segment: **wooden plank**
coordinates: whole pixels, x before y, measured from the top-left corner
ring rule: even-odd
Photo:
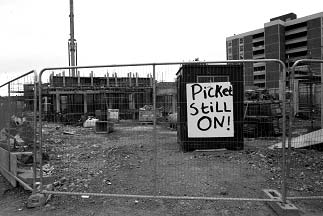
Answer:
[[[319,130],[308,133],[297,137],[292,138],[291,143],[291,147],[294,148],[303,148],[305,147],[317,145],[323,143],[323,129],[319,129]],[[273,145],[269,147],[270,149],[281,148],[282,148],[282,142],[280,142],[278,143]],[[288,141],[286,138],[286,148],[288,145]]]
[[[15,179],[6,172],[8,172],[10,167],[10,163],[9,158],[10,158],[9,153],[8,151],[2,148],[0,148],[0,171],[3,176],[8,180],[13,187],[16,187],[17,185],[17,183]]]
[[[15,154],[11,153],[10,154],[10,172],[15,176],[17,176],[17,156]]]
[[[10,154],[15,155],[31,155],[34,153],[32,152],[13,152]]]

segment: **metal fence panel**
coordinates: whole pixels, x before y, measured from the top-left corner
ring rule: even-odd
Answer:
[[[300,63],[322,64],[321,60],[306,59],[296,61],[292,68],[289,93],[285,93],[285,66],[280,60],[258,60],[206,62],[112,65],[58,68],[49,68],[41,71],[40,76],[39,94],[36,90],[35,76],[33,71],[16,78],[1,86],[0,109],[1,149],[9,150],[9,154],[1,152],[2,173],[14,182],[18,181],[28,189],[33,190],[19,175],[11,164],[12,157],[10,152],[33,152],[30,158],[34,171],[30,181],[36,191],[36,173],[39,172],[40,192],[55,194],[149,199],[154,198],[173,200],[187,200],[276,201],[259,198],[259,188],[273,188],[282,192],[282,201],[300,199],[322,199],[320,151],[298,150],[306,145],[320,147],[322,118],[322,91],[320,78],[312,76],[307,79],[295,79],[295,67]],[[234,104],[241,108],[241,123],[233,130],[242,129],[244,150],[236,151],[228,146],[225,138],[216,146],[217,139],[209,143],[212,149],[205,149],[196,145],[201,138],[191,140],[185,135],[191,121],[181,114],[181,110],[191,108],[191,112],[198,110],[206,115],[213,112],[222,112],[231,108],[225,107],[221,110],[216,100],[210,102],[209,107],[205,104],[188,104],[186,90],[195,83],[211,83],[210,85],[202,84],[199,91],[204,99],[211,96],[210,92],[203,91],[203,87],[208,88],[214,83],[229,81],[233,84],[239,70],[235,71],[231,77],[211,68],[228,62],[228,67],[244,67],[244,80],[236,81],[245,88],[234,92],[244,96],[235,100]],[[260,64],[269,67],[273,64],[281,65],[281,76],[263,78],[260,71],[250,76],[248,68]],[[266,90],[259,91],[249,87],[251,76],[259,88],[265,83]],[[193,143],[193,149],[183,148],[183,138]],[[44,186],[55,180],[55,191],[49,191]],[[63,70],[77,70],[76,77],[70,77]],[[39,129],[39,153],[37,150],[35,133]],[[287,133],[289,135],[287,157],[285,150]],[[289,115],[289,125],[286,131],[286,111]],[[237,146],[239,139],[230,141],[231,146]],[[219,126],[225,122],[214,118],[214,122]],[[35,99],[39,100],[38,108],[40,112],[39,118]],[[40,121],[37,129],[36,118]],[[181,94],[178,89],[185,89]],[[183,74],[188,78],[182,79]],[[218,134],[221,138],[226,135]]]
[[[244,97],[245,90],[238,86],[243,86],[244,80],[238,77],[243,73],[237,69],[240,65],[232,65],[231,73],[224,74],[223,70],[230,70],[230,65],[226,68],[220,64],[220,72],[212,68],[216,65],[199,64],[164,65],[156,66],[157,99],[163,95],[167,98],[171,95],[177,99],[176,107],[178,112],[174,113],[170,112],[165,114],[157,123],[157,168],[157,192],[162,195],[201,196],[226,198],[226,196],[243,199],[248,198],[256,198],[255,194],[247,194],[243,188],[256,188],[261,184],[263,188],[282,188],[283,176],[281,167],[283,154],[280,150],[269,150],[268,147],[282,140],[283,115],[282,110],[282,104],[279,100],[279,94],[276,95],[276,103],[270,98],[259,101],[259,97],[247,102]],[[234,129],[237,130],[234,139],[221,138],[217,137],[211,138],[187,138],[187,128],[190,123],[186,117],[190,111],[185,111],[190,105],[186,99],[188,95],[185,88],[187,84],[196,83],[204,83],[230,81],[234,88],[234,94],[241,95],[234,98],[234,107],[239,114],[234,116],[235,121],[240,121]],[[216,105],[216,100],[205,101],[205,114],[212,116],[208,112],[223,112],[225,108],[220,103]],[[174,86],[167,91],[158,89],[168,85],[175,80]],[[178,88],[182,82],[185,92],[181,93]],[[276,104],[281,113],[272,113]],[[203,110],[195,104],[190,113],[195,113],[196,108]],[[213,119],[212,127],[222,122]],[[209,107],[210,103],[214,103],[213,110]],[[181,117],[180,109],[185,109]],[[180,78],[186,73],[187,78]],[[167,79],[165,79],[163,74],[167,74]],[[243,151],[234,151],[243,148]],[[243,147],[241,143],[240,134],[242,139]],[[264,173],[258,173],[261,169]],[[220,133],[214,136],[221,136]],[[251,187],[250,182],[254,183]]]
[[[241,60],[243,61],[202,62],[117,65],[47,68],[42,70],[39,75],[40,87],[39,107],[40,113],[40,149],[49,157],[41,159],[41,192],[46,193],[70,195],[130,198],[145,198],[201,200],[262,201],[274,201],[274,200],[259,198],[258,188],[269,188],[282,189],[282,201],[286,200],[285,175],[285,148],[272,150],[266,148],[280,141],[285,144],[285,90],[285,76],[286,68],[280,60]],[[233,103],[240,104],[242,118],[239,127],[243,127],[245,147],[243,151],[225,150],[226,144],[207,150],[198,148],[187,152],[177,143],[181,136],[178,126],[189,124],[178,117],[178,108],[186,105],[178,97],[179,73],[183,65],[202,66],[203,75],[197,80],[193,81],[184,80],[182,84],[223,82],[222,77],[214,77],[207,65],[230,63],[233,69],[239,63],[246,65],[260,62],[281,65],[282,76],[272,80],[271,96],[275,92],[277,102],[256,102],[259,98],[246,105],[242,96]],[[57,180],[55,191],[50,191],[44,188],[46,179],[52,175]],[[64,70],[77,68],[77,77],[67,76]],[[265,109],[278,112],[266,118],[262,113]],[[245,124],[246,117],[256,112],[257,119],[248,120],[249,124]],[[215,104],[212,111],[221,112]],[[236,82],[242,86],[246,80]],[[243,95],[242,89],[234,93]],[[221,120],[217,120],[218,124],[225,124]],[[260,98],[266,101],[274,98]],[[254,185],[250,186],[250,180]]]
[[[289,199],[299,200],[314,199],[322,199],[323,192],[322,175],[322,161],[321,152],[323,148],[322,145],[322,128],[323,122],[322,113],[322,95],[322,72],[323,60],[309,59],[296,60],[292,67],[291,80],[291,92],[293,92],[290,105],[291,107],[289,126],[288,153],[288,191]],[[297,76],[297,72],[300,67],[307,68],[308,76],[304,77]],[[321,68],[321,70],[316,71],[311,68],[315,66],[316,69]]]
[[[35,96],[34,91],[36,89],[35,82],[35,75],[34,71],[31,71],[9,81],[0,87],[1,96],[0,99],[0,122],[1,138],[0,142],[1,148],[1,170],[3,175],[10,181],[13,186],[16,186],[17,181],[27,189],[32,190],[32,186],[33,184],[35,189],[35,178],[29,167],[34,169],[36,168],[34,159],[36,124],[36,114],[34,110],[37,99]],[[27,171],[22,173],[17,170],[23,170]],[[27,159],[23,162],[21,158]]]

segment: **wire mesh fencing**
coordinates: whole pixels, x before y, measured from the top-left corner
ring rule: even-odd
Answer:
[[[1,86],[0,109],[1,141],[1,173],[11,179],[14,185],[17,181],[30,190],[46,193],[87,197],[94,196],[143,199],[188,200],[204,208],[210,200],[277,202],[277,200],[262,198],[262,189],[274,189],[282,193],[279,201],[306,199],[322,199],[322,168],[320,151],[322,116],[322,93],[320,77],[314,69],[308,78],[298,78],[296,73],[290,74],[290,80],[286,80],[286,67],[280,60],[263,60],[233,61],[114,65],[58,68],[48,68],[41,71],[37,89],[33,70]],[[297,71],[297,64],[302,63],[302,69],[308,63],[321,65],[321,60],[300,60],[293,65],[292,71]],[[275,70],[275,75],[267,77],[265,71]],[[286,92],[285,83],[290,86]],[[37,130],[39,138],[35,136]]]
[[[322,65],[323,61],[314,59],[303,59],[295,62],[292,67],[291,80],[291,89],[293,93],[290,105],[291,109],[288,130],[290,131],[288,139],[288,192],[291,199],[322,199],[323,191],[322,170],[323,166],[321,153],[322,149],[322,141],[323,137],[322,128],[322,80],[321,82]],[[307,76],[302,76],[300,73],[305,71],[307,72]]]
[[[35,177],[33,174],[36,167],[36,162],[34,158],[36,138],[36,113],[35,111],[37,99],[35,95],[35,74],[33,70],[7,82],[0,87],[1,96],[0,97],[0,118],[1,138],[0,142],[1,152],[1,169],[2,173],[10,182],[13,186],[17,186],[17,181],[27,189],[32,190],[32,187],[35,188]]]
[[[271,188],[284,190],[284,151],[267,147],[285,139],[284,124],[285,95],[276,89],[284,89],[284,76],[280,79],[281,74],[267,82],[272,82],[270,92],[266,92],[244,88],[246,81],[243,72],[246,67],[254,64],[277,65],[282,63],[278,60],[251,60],[249,61],[168,63],[152,64],[91,66],[67,68],[50,68],[40,71],[40,90],[41,130],[40,143],[48,157],[41,166],[50,169],[56,181],[54,191],[45,190],[46,183],[42,182],[42,192],[49,193],[71,195],[144,198],[214,200],[274,201],[259,197],[263,188]],[[62,70],[77,70],[73,78]],[[246,92],[251,97],[246,103]],[[258,79],[259,87],[262,85]]]
[[[178,65],[176,71],[170,66],[156,66],[157,77],[163,77],[163,74],[172,74],[170,81],[174,80],[173,89],[166,91],[170,83],[157,80],[157,98],[164,97],[164,101],[169,101],[169,95],[177,98],[176,104],[165,113],[165,118],[160,120],[157,125],[157,152],[158,193],[170,195],[193,196],[207,196],[223,198],[230,197],[245,199],[258,197],[261,192],[256,188],[273,188],[281,190],[283,178],[281,166],[283,161],[281,150],[270,150],[268,147],[282,140],[282,121],[283,117],[282,108],[282,102],[279,98],[279,92],[275,89],[271,89],[271,92],[265,92],[261,89],[245,88],[245,81],[243,75],[244,68],[249,63],[230,65],[200,63],[198,64],[184,64]],[[272,81],[279,88],[279,78]]]

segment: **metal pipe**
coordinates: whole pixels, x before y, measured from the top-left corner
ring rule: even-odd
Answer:
[[[43,190],[39,193],[48,194],[60,195],[79,196],[97,196],[115,198],[130,198],[149,199],[153,199],[184,200],[197,200],[218,201],[247,201],[268,202],[281,202],[281,199],[277,198],[273,199],[250,198],[235,198],[215,197],[204,197],[184,196],[165,196],[145,195],[137,195],[119,194],[115,194],[95,193],[89,193],[73,192],[69,192],[49,191]]]
[[[282,78],[281,82],[282,82],[281,86],[282,94],[282,105],[283,121],[282,131],[283,129],[282,143],[282,186],[282,199],[283,203],[286,203],[286,199],[287,191],[286,186],[287,188],[286,169],[286,157],[285,153],[286,143],[286,67],[285,63],[282,62],[283,70]]]
[[[156,196],[158,194],[157,189],[157,161],[158,153],[157,136],[156,122],[157,117],[156,104],[156,84],[155,80],[156,78],[155,67],[157,66],[153,65],[153,78],[152,76],[153,81],[152,85],[153,89],[153,108],[154,112],[153,125],[153,138],[155,145],[154,144],[155,149],[154,154],[155,158],[154,165],[154,190]]]
[[[34,70],[30,71],[20,76],[18,76],[18,77],[11,80],[1,85],[0,88],[1,88],[6,85],[10,84],[10,83],[15,81],[28,75],[34,73]]]
[[[320,103],[321,113],[321,129],[323,129],[323,67],[320,68],[322,68],[321,71],[321,75],[320,73],[321,79],[320,94],[321,98],[320,96],[321,105]]]
[[[291,158],[290,159],[291,151],[291,145],[292,133],[293,125],[294,107],[294,95],[295,97],[294,90],[294,77],[290,70],[289,65],[289,59],[288,61],[288,67],[289,77],[290,95],[290,110],[289,114],[288,131],[288,142],[287,157],[286,162],[287,160],[286,167],[286,179],[289,179],[290,174],[290,170]],[[287,193],[286,191],[286,195],[287,197]],[[286,186],[287,188],[287,185]]]
[[[36,172],[37,147],[36,148],[37,142],[37,136],[36,138],[37,130],[37,75],[35,71],[34,76],[34,113],[33,115],[34,131],[33,156],[33,194],[37,193],[36,192]]]
[[[11,135],[10,132],[11,126],[10,122],[11,123],[11,96],[10,92],[11,84],[10,82],[8,85],[8,114],[10,114],[6,117],[8,117],[8,122],[7,127],[9,135]],[[11,153],[10,155],[11,149],[10,142],[10,138],[8,135],[7,144],[9,154],[9,158],[8,159],[9,161],[8,165],[8,169],[11,170],[11,162],[10,164],[11,157]]]
[[[42,151],[42,116],[42,70],[39,74],[38,82],[39,94],[39,129],[40,134],[39,135],[39,151],[40,159],[39,157],[40,171],[40,189],[42,192],[43,186],[43,171],[42,166],[43,168]]]
[[[317,200],[322,199],[323,201],[323,196],[309,196],[307,197],[287,197],[288,200]]]
[[[200,62],[197,62],[194,61],[190,62],[173,62],[153,63],[146,63],[122,64],[102,65],[98,65],[78,66],[72,66],[58,67],[54,67],[44,68],[41,70],[39,75],[41,76],[44,71],[51,70],[56,70],[71,69],[75,69],[79,68],[80,69],[93,68],[112,67],[123,67],[140,66],[159,65],[173,65],[192,64],[200,64]],[[276,62],[281,64],[285,67],[286,67],[282,61],[277,59],[255,59],[253,60],[238,60],[218,61],[213,61],[203,62],[203,63],[207,64],[211,64],[230,63],[248,63],[267,62]]]

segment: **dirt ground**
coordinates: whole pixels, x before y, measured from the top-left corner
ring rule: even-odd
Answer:
[[[165,125],[157,125],[157,132],[154,133],[153,126],[129,122],[119,122],[115,127],[115,132],[108,134],[96,134],[92,129],[79,127],[48,123],[43,126],[44,145],[50,158],[48,166],[53,168],[50,174],[61,183],[54,186],[54,191],[61,191],[107,193],[150,195],[195,196],[220,197],[237,197],[262,198],[262,190],[267,188],[281,190],[281,172],[280,168],[281,156],[280,150],[268,150],[268,146],[277,142],[280,138],[260,139],[246,139],[244,151],[198,151],[183,153],[176,142],[176,131],[170,129]],[[246,201],[223,201],[136,199],[95,197],[83,198],[79,196],[53,196],[45,207],[28,209],[25,205],[26,201],[30,194],[19,187],[11,188],[0,175],[0,215],[121,215],[261,215],[265,216],[276,215],[265,203]],[[323,195],[323,153],[315,150],[294,150],[292,153],[291,170],[289,182],[289,196],[304,196]],[[323,201],[308,200],[292,202],[301,209],[303,215],[323,215]]]

